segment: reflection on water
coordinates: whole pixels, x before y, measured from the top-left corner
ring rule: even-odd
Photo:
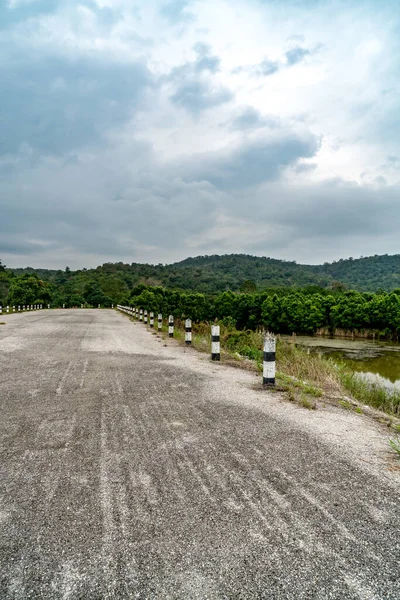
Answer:
[[[313,351],[317,351],[338,359],[344,360],[354,371],[358,372],[370,381],[376,382],[390,388],[400,389],[400,344],[396,344],[392,342],[379,342],[371,340],[355,340],[339,338],[326,338],[302,336],[296,336],[296,343],[309,348]],[[286,339],[291,339],[290,336],[281,336]]]

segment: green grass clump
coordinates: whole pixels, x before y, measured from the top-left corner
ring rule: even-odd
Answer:
[[[400,416],[400,392],[388,389],[383,386],[369,382],[358,376],[344,365],[339,365],[337,372],[339,381],[348,392],[357,400],[372,407],[382,411],[396,416]]]
[[[292,401],[297,400],[300,405],[316,403],[312,399],[326,395],[335,397],[347,394],[358,401],[396,417],[400,416],[400,391],[391,391],[376,384],[372,384],[362,379],[343,363],[312,353],[308,353],[302,348],[278,338],[276,347],[277,359],[277,382]],[[243,359],[248,359],[253,362],[260,372],[262,371],[264,333],[260,331],[239,331],[230,325],[221,324],[221,356],[239,362]],[[201,352],[211,352],[211,323],[192,323],[192,346]],[[176,319],[174,325],[174,338],[181,343],[184,341],[184,320]],[[339,403],[344,408],[363,414],[362,408],[343,398]],[[163,335],[167,330],[163,325]]]
[[[400,459],[400,438],[396,438],[398,439],[389,439],[389,443],[391,447],[397,454]]]

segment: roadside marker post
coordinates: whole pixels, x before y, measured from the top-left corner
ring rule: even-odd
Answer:
[[[7,306],[6,309],[6,313],[9,313],[9,306]]]
[[[168,334],[171,339],[174,335],[174,319],[173,315],[169,315],[168,324]]]
[[[152,312],[150,312],[150,328],[154,328],[154,313]]]
[[[147,324],[148,322],[148,314],[146,309],[144,312],[144,323]]]
[[[158,331],[160,332],[162,329],[162,315],[160,312],[158,315]]]
[[[18,305],[18,312],[20,312],[20,305]]]
[[[192,323],[190,319],[186,319],[185,324],[185,344],[187,345],[191,345],[192,341]]]
[[[15,314],[15,305],[13,305],[13,311]]]
[[[270,334],[266,334],[264,342],[263,361],[263,386],[275,386],[276,361],[276,341],[274,336]]]
[[[140,309],[139,318],[141,323],[143,320],[143,309]]]
[[[212,361],[220,361],[220,326],[218,325],[213,325],[211,329],[211,355]]]

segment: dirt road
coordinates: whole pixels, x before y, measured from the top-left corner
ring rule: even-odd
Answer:
[[[400,534],[399,485],[386,453],[387,434],[367,418],[334,409],[307,411],[258,389],[256,375],[209,362],[208,357],[155,338],[144,325],[131,322],[124,316],[108,310],[58,310],[3,316],[0,331],[0,599],[48,598],[55,599],[304,599],[399,599]]]

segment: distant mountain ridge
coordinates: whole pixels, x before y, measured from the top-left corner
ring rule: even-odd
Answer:
[[[56,270],[24,268],[11,269],[15,273],[37,272],[39,277],[56,285],[73,287],[73,281],[83,281],[94,278],[108,294],[115,289],[128,290],[141,283],[206,293],[217,293],[225,290],[240,291],[250,291],[255,288],[319,286],[325,288],[336,288],[342,284],[350,289],[373,292],[380,289],[389,291],[400,288],[400,254],[392,255],[377,255],[355,259],[350,258],[320,265],[307,265],[266,257],[261,257],[243,254],[231,254],[229,255],[210,255],[191,257],[169,265],[154,265],[135,263],[130,264],[118,263],[106,263],[94,269],[70,270]]]

